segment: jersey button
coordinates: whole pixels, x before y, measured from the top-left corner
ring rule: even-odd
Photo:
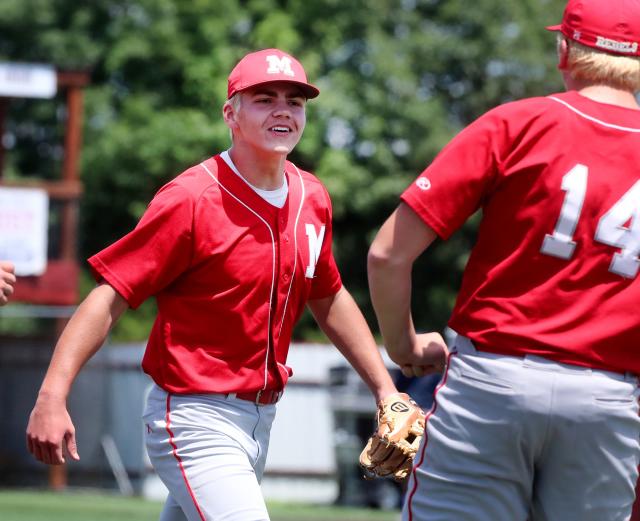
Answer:
[[[289,235],[285,233],[284,235],[283,233],[283,239],[285,242],[289,242]]]
[[[288,282],[290,277],[289,274],[286,273],[282,275],[282,279],[284,282]]]

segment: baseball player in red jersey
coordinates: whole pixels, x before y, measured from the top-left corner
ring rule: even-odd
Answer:
[[[640,372],[640,112],[635,95],[640,88],[640,0],[569,0],[561,25],[548,28],[558,33],[558,63],[567,92],[508,103],[488,112],[457,135],[403,194],[401,204],[381,228],[369,251],[369,273],[371,296],[389,353],[407,375],[422,375],[446,359],[446,368],[427,419],[426,431],[408,487],[402,518],[406,521],[621,521],[630,517],[640,456],[637,376]],[[459,334],[449,354],[440,334],[416,334],[410,314],[410,272],[415,259],[438,237],[446,239],[480,208],[483,216],[449,326]]]
[[[0,306],[5,306],[8,302],[10,297],[13,293],[13,286],[16,281],[14,265],[10,262],[6,261],[0,261]]]
[[[232,148],[189,169],[161,188],[134,230],[88,260],[99,284],[79,307],[59,339],[27,427],[28,448],[37,459],[54,465],[64,462],[63,447],[78,460],[73,424],[65,406],[71,385],[79,370],[103,342],[108,331],[127,307],[135,308],[152,295],[157,299],[158,312],[143,359],[143,369],[154,380],[144,415],[146,443],[151,462],[170,492],[161,517],[161,521],[268,520],[260,486],[276,405],[293,370],[285,364],[294,325],[307,304],[323,330],[361,375],[378,401],[397,392],[364,319],[342,283],[332,253],[332,222],[330,198],[321,182],[285,159],[300,140],[305,124],[305,103],[319,94],[296,59],[278,49],[268,49],[245,55],[228,77],[228,98],[222,112],[232,136]]]

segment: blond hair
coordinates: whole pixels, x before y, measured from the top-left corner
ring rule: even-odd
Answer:
[[[568,39],[560,37],[568,43],[568,59],[567,64],[569,73],[573,79],[590,83],[605,85],[634,92],[640,91],[640,57],[619,55],[597,50]]]
[[[225,106],[230,105],[234,111],[234,112],[238,112],[240,110],[241,104],[241,99],[240,92],[236,92],[231,98],[227,99],[223,105],[223,111]]]
[[[240,92],[236,92],[232,97],[225,101],[223,105],[223,112],[225,106],[230,105],[235,113],[239,112],[241,105],[241,99]],[[232,144],[233,142],[233,133],[231,129],[229,129],[229,133]]]

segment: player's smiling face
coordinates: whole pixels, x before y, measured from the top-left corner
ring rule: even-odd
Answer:
[[[287,154],[291,152],[300,140],[306,121],[306,114],[305,109],[306,99],[300,89],[294,85],[284,82],[274,82],[250,88],[240,93],[242,97],[239,108],[235,113],[234,144],[238,139],[263,152],[272,152],[282,154]]]

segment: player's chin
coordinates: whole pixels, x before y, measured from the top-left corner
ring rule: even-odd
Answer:
[[[293,149],[293,147],[288,146],[284,145],[277,145],[273,147],[273,152],[275,153],[288,155]]]
[[[275,153],[284,154],[288,154],[293,151],[299,140],[298,138],[294,140],[283,140],[279,142],[273,142],[271,148]]]

